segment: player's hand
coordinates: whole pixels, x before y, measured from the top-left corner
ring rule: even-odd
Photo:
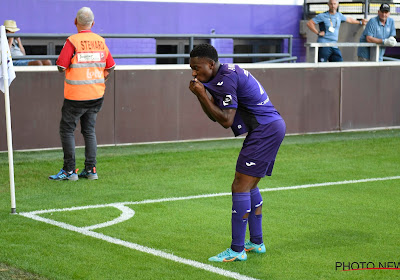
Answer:
[[[191,80],[189,84],[189,89],[197,96],[204,94],[206,94],[205,88],[203,84],[195,78]]]

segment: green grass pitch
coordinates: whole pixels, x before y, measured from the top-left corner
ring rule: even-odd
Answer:
[[[92,206],[81,210],[48,212],[36,216],[70,227],[64,228],[19,215],[10,215],[10,197],[7,153],[0,153],[0,279],[225,279],[319,279],[400,279],[400,269],[376,269],[344,271],[338,264],[365,263],[400,268],[400,130],[383,130],[379,131],[287,136],[280,148],[272,177],[263,178],[258,187],[263,190],[263,230],[267,253],[263,255],[249,254],[247,262],[223,263],[210,263],[206,259],[230,247],[231,185],[233,179],[236,161],[243,139],[106,147],[98,148],[98,181],[56,182],[46,179],[49,175],[57,173],[62,166],[62,151],[14,152],[17,213],[25,213],[45,209],[63,209],[73,207]],[[85,227],[111,221],[120,215],[121,211],[115,207],[92,207],[123,202],[132,216],[122,222],[105,227],[89,230],[91,235],[86,235]],[[83,169],[84,150],[80,147],[77,151],[77,168]],[[305,185],[309,188],[288,189],[284,188]],[[126,242],[121,245],[110,241]]]

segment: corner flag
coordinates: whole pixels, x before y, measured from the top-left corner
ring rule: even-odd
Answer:
[[[14,70],[11,55],[5,30],[5,26],[2,25],[0,28],[0,50],[1,54],[0,69],[0,90],[4,93],[5,99],[6,124],[7,128],[7,140],[8,148],[9,168],[10,182],[11,204],[11,213],[15,214],[16,212],[15,191],[14,178],[13,151],[12,144],[11,118],[10,109],[9,90],[9,86],[16,76]]]
[[[0,89],[4,94],[5,92],[5,82],[6,78],[8,81],[8,85],[6,86],[9,86],[16,76],[15,73],[13,66],[11,54],[8,43],[4,26],[1,26],[1,34],[0,39],[1,43],[0,48],[1,55],[2,57],[0,63]],[[4,66],[2,65],[5,64]]]

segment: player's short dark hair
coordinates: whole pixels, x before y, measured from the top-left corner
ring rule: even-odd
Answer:
[[[216,50],[212,45],[204,43],[196,46],[193,49],[190,53],[190,56],[191,58],[196,57],[205,57],[210,59],[216,62],[218,61],[218,54]]]

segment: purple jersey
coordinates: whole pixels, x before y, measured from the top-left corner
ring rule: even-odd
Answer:
[[[237,136],[247,132],[251,132],[261,124],[268,124],[274,121],[282,119],[280,115],[271,102],[266,92],[259,82],[247,71],[234,64],[221,64],[216,76],[210,81],[204,84],[205,88],[210,92],[214,99],[214,103],[221,109],[237,109],[234,121],[231,127],[236,137]]]

